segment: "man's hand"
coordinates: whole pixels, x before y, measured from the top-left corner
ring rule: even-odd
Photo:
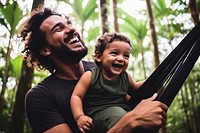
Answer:
[[[137,122],[138,127],[140,127],[149,130],[157,128],[158,129],[164,125],[166,121],[167,115],[167,111],[168,107],[164,104],[158,101],[154,101],[154,100],[157,96],[157,94],[154,94],[153,96],[147,99],[141,101],[130,113],[131,116],[132,114]]]
[[[155,131],[162,127],[166,122],[167,112],[168,107],[164,104],[158,101],[154,101],[157,96],[157,94],[154,94],[153,96],[147,99],[141,101],[134,109],[123,116],[107,133],[120,133],[124,132],[128,133],[139,132],[146,132],[150,133],[153,131]]]

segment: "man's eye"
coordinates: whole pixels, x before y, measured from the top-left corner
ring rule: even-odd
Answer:
[[[62,30],[62,28],[60,27],[56,27],[58,28],[55,28],[54,32],[58,32]]]
[[[67,25],[72,25],[72,23],[69,19],[67,22]]]

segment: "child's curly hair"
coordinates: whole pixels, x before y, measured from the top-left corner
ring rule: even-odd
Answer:
[[[107,45],[113,42],[114,41],[120,41],[128,43],[132,48],[131,44],[130,39],[124,35],[116,32],[111,32],[113,33],[105,33],[97,39],[96,46],[95,44],[94,59],[95,63],[99,66],[101,66],[101,63],[96,60],[97,54],[100,54],[98,53],[102,54],[104,52],[106,45]]]

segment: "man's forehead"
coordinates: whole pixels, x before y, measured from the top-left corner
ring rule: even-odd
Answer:
[[[64,18],[58,15],[54,15],[50,16],[43,21],[40,26],[41,29],[50,29],[56,24],[63,21],[66,21],[66,18]]]

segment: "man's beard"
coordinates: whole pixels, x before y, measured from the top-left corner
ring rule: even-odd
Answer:
[[[87,47],[84,45],[84,48],[78,51],[72,51],[67,47],[64,45],[60,45],[62,46],[58,48],[52,47],[51,46],[52,52],[53,55],[54,53],[54,57],[55,56],[59,59],[67,63],[70,62],[70,63],[74,63],[78,62],[84,57],[87,55],[88,51]]]

